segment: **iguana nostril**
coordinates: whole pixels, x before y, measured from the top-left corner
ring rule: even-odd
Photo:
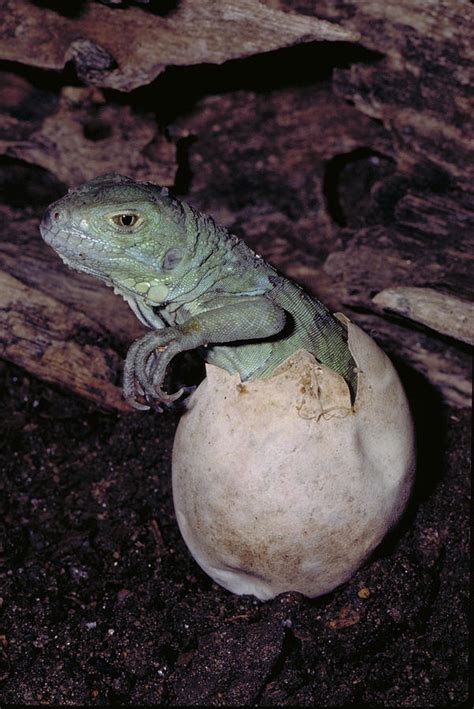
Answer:
[[[64,217],[64,211],[61,211],[56,208],[54,209],[48,208],[43,217],[40,228],[42,234],[44,239],[48,242],[48,236],[50,231],[53,227],[53,225],[57,225]]]

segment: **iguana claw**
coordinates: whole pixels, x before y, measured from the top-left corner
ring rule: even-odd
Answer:
[[[182,388],[175,393],[169,394],[161,388],[168,364],[173,355],[169,350],[169,346],[174,342],[169,336],[169,331],[148,333],[134,342],[127,353],[124,369],[123,391],[125,400],[136,409],[143,410],[149,409],[151,405],[158,403],[170,404],[180,397],[184,392]],[[147,405],[137,400],[137,395],[145,398]],[[163,335],[168,335],[169,343],[163,343]]]

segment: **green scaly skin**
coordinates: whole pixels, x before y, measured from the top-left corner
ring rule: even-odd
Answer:
[[[124,396],[135,408],[146,409],[151,404],[172,402],[183,393],[167,394],[161,388],[169,362],[180,351],[201,348],[205,359],[231,373],[239,372],[242,381],[270,376],[277,366],[299,349],[308,350],[318,360],[344,377],[354,395],[356,388],[355,364],[348,348],[346,328],[320,302],[310,297],[297,285],[280,274],[236,237],[193,208],[172,198],[165,189],[151,183],[140,183],[122,176],[110,174],[95,179],[71,191],[47,209],[40,228],[44,239],[70,267],[97,277],[123,296],[139,319],[153,330],[134,342],[127,355],[124,371]]]

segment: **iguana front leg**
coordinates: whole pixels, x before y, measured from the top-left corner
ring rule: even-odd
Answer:
[[[240,295],[238,299],[225,305],[212,307],[204,312],[190,318],[183,324],[168,327],[148,333],[134,342],[127,354],[124,370],[124,382],[123,389],[125,398],[134,408],[143,409],[150,408],[136,400],[138,395],[143,395],[148,402],[155,400],[166,404],[175,400],[182,394],[182,390],[170,395],[164,392],[161,388],[167,368],[174,356],[183,351],[193,349],[204,345],[267,338],[281,331],[286,321],[285,311],[263,296],[248,297]]]

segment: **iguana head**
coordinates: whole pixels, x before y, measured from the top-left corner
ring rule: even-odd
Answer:
[[[161,305],[167,298],[169,283],[177,278],[176,270],[185,257],[187,248],[186,208],[169,196],[167,190],[151,183],[141,183],[116,174],[106,174],[82,185],[49,206],[40,225],[42,237],[70,267],[100,278],[123,294],[142,299],[149,305]]]

